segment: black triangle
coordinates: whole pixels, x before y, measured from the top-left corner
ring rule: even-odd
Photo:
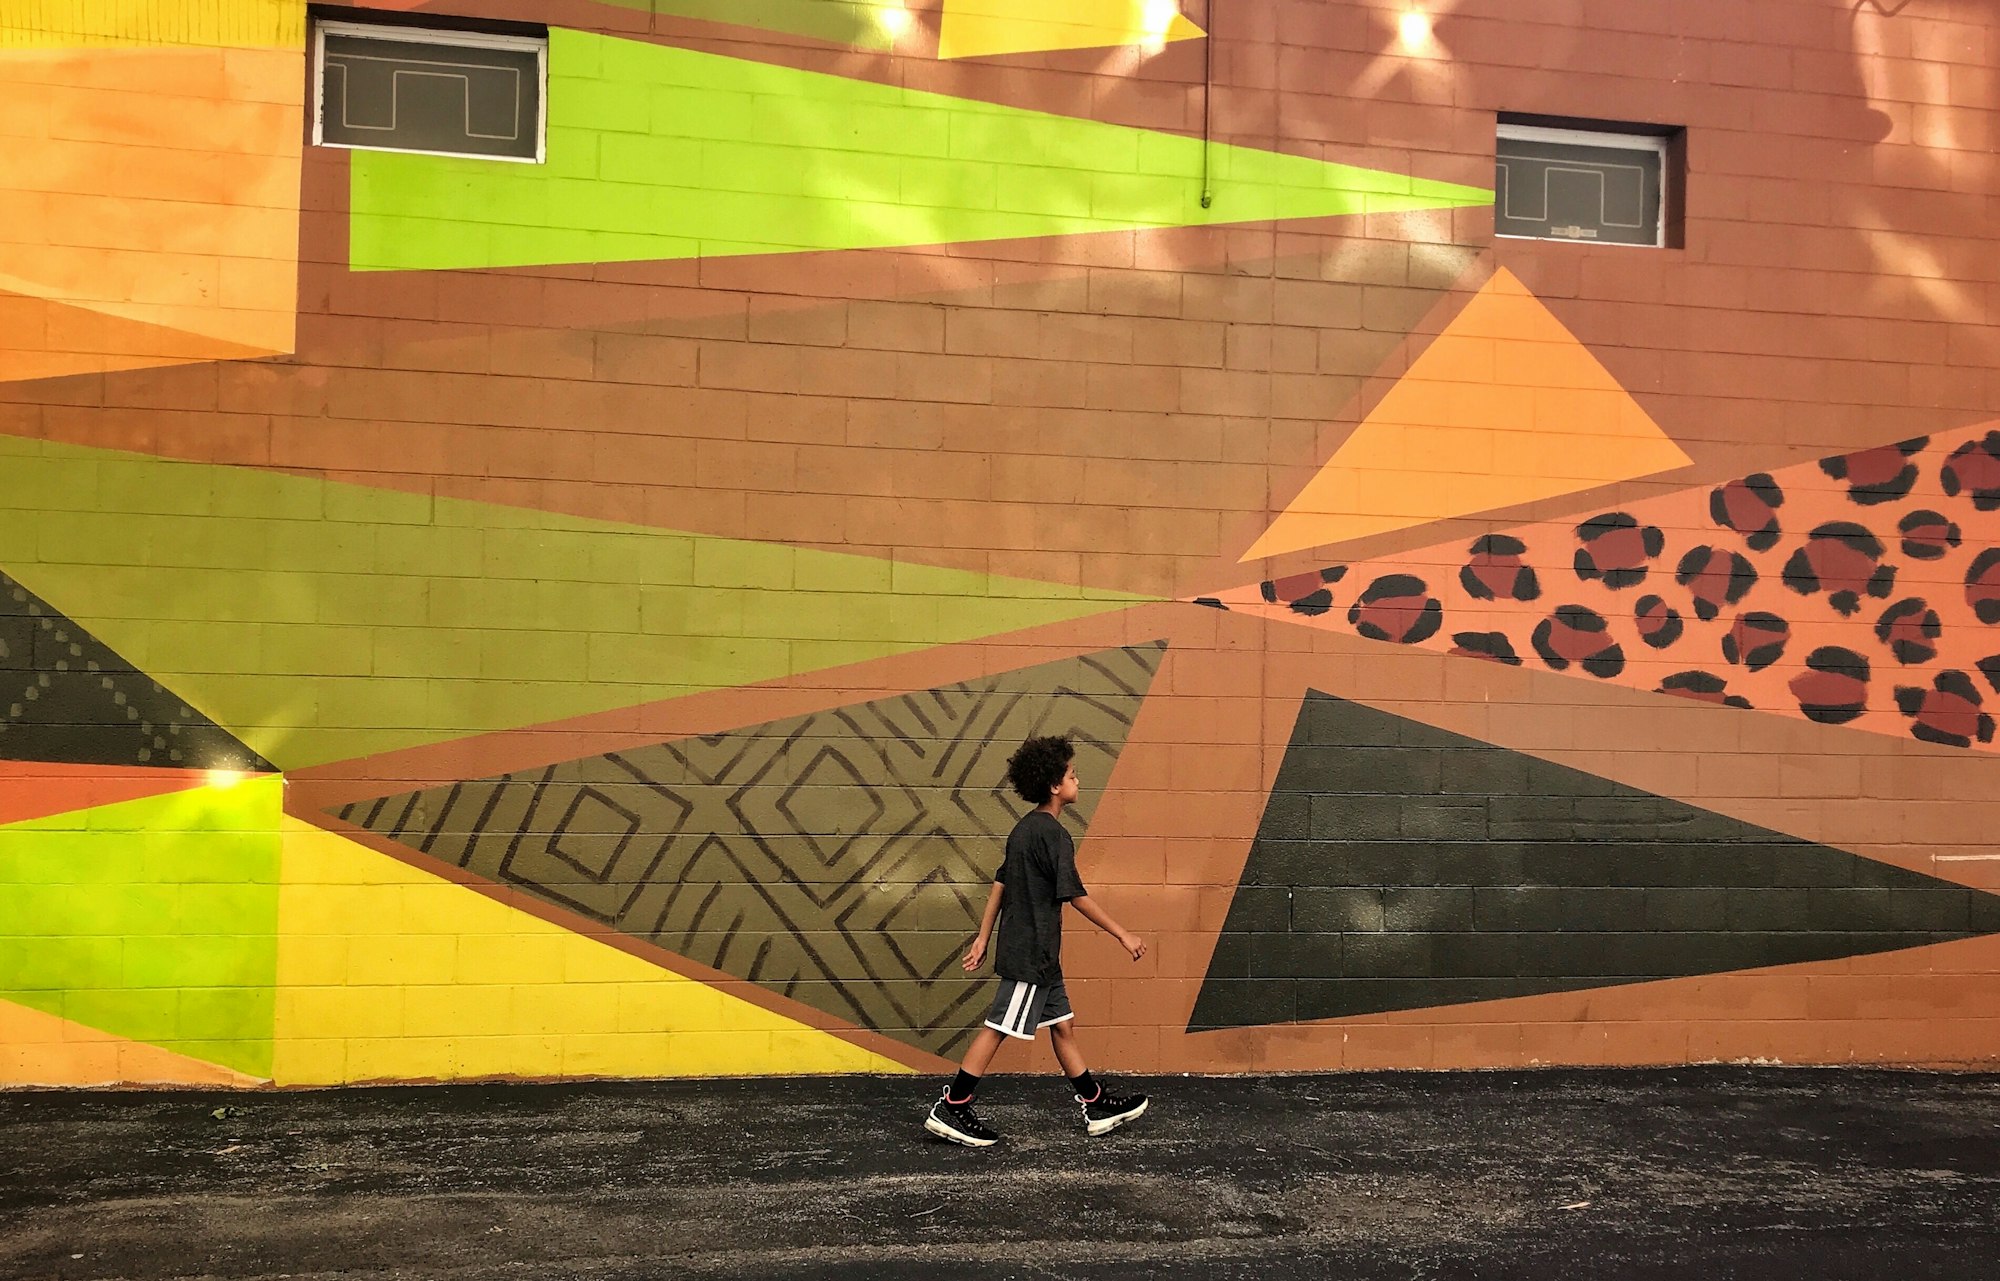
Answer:
[[[1190,1020],[1190,1032],[1311,1020],[1592,988],[1884,952],[2000,931],[2000,896],[1893,867],[1310,690],[1303,705]]]
[[[135,766],[268,772],[275,768],[229,733],[174,695],[6,573],[0,571],[0,759],[112,766]]]

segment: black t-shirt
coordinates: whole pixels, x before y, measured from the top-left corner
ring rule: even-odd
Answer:
[[[1002,910],[994,956],[995,971],[1000,977],[1038,985],[1060,981],[1061,904],[1087,893],[1075,869],[1073,839],[1058,819],[1039,808],[1020,818],[1006,841],[1005,860],[994,878],[1003,885]]]

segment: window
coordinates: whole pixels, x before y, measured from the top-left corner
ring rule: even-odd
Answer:
[[[1681,132],[1660,127],[1502,116],[1497,139],[1495,230],[1498,236],[1653,247],[1678,245],[1682,157]]]
[[[315,24],[313,50],[315,115],[312,140],[318,145],[537,162],[544,158],[544,95],[547,37],[397,25],[325,21]]]

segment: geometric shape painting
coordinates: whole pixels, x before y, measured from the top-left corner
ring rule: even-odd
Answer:
[[[904,1072],[908,1069],[867,1050],[506,904],[286,815],[284,822],[272,1079],[280,1085],[327,1085],[383,1079],[587,1076],[693,1076],[795,1072]]]
[[[608,0],[621,8],[804,36],[818,40],[881,51],[892,49],[897,35],[914,25],[905,0],[683,0]]]
[[[1425,350],[1241,559],[1245,561],[1542,499],[1682,467],[1691,461],[1597,359],[1512,273],[1502,266]]]
[[[84,765],[37,760],[19,761],[0,759],[0,825],[4,825],[196,788],[209,783],[211,775],[204,770]]]
[[[228,786],[208,786],[0,827],[0,999],[261,1078],[270,1076],[282,779],[265,775]]]
[[[962,973],[957,963],[984,903],[1007,834],[1025,807],[1004,784],[1005,762],[1025,736],[1067,732],[1076,743],[1078,775],[1102,791],[1165,650],[1156,642],[1056,661],[983,679],[814,713],[713,736],[676,741],[348,805],[337,817],[601,924],[927,1051],[948,1056],[966,1043],[983,999],[982,980]],[[1063,818],[1081,836],[1085,819],[1074,807]]]
[[[1884,952],[2000,932],[2000,897],[1871,860],[1311,690],[1303,704],[1190,1020],[1189,1031],[1306,1021],[1587,989]]]
[[[942,59],[991,56],[1028,52],[1160,44],[1202,37],[1205,32],[1181,14],[1173,0],[945,0],[937,55]]]
[[[0,544],[20,548],[7,568],[137,666],[165,682],[280,768],[293,769],[792,675],[1117,610],[1146,598],[1087,587],[675,531],[241,467],[237,468],[0,435]],[[38,547],[61,547],[66,560],[30,563]]]
[[[171,1085],[244,1086],[261,1083],[259,1078],[104,1032],[12,1002],[0,1001],[0,1086],[60,1086]]]
[[[1274,620],[1706,702],[1972,750],[2000,751],[1991,699],[2000,691],[2000,431],[1988,425],[1848,453],[1634,503],[1232,589],[1200,602]]]
[[[0,759],[112,766],[146,766],[193,770],[269,771],[273,767],[245,745],[44,602],[5,572],[0,570],[0,692]],[[171,778],[138,794],[174,789]]]
[[[506,165],[475,159],[363,151],[351,153],[349,263],[355,271],[505,267],[920,246],[1172,227],[1490,205],[1490,190],[1181,136],[697,51],[557,28],[550,33],[547,157],[543,166]],[[1200,204],[1204,153],[1214,182],[1210,204]]]
[[[18,49],[0,53],[0,143],[9,158],[0,246],[0,312],[0,381],[291,352],[296,332],[304,58],[301,44],[288,48],[148,48]]]

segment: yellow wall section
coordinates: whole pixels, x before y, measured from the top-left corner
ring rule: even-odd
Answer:
[[[12,1002],[0,1001],[0,1086],[32,1085],[93,1086],[121,1084],[168,1085],[255,1085],[260,1079],[155,1046],[136,1042]]]
[[[1180,13],[1176,0],[945,0],[940,29],[939,57],[945,59],[1002,55],[1025,52],[1157,44],[1201,37],[1205,32]]]
[[[907,1071],[895,1062],[536,918],[288,816],[284,822],[274,1077],[280,1085],[314,1085],[377,1080],[481,1077],[680,1076]]]
[[[171,45],[228,48],[304,48],[306,0],[129,0],[7,0],[0,7],[0,49],[93,46],[138,46]]]
[[[1602,364],[1513,274],[1502,267],[1430,345],[1241,560],[1253,559],[1538,500],[1681,467],[1691,461]]]

